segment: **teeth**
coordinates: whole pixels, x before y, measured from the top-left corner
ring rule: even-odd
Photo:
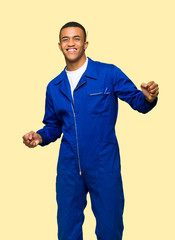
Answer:
[[[76,49],[68,49],[68,51],[72,52],[76,51]]]

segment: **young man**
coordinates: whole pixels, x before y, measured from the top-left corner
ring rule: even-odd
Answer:
[[[158,85],[152,81],[146,84],[142,83],[141,87],[142,91],[138,90],[131,80],[117,67],[113,65],[94,61],[86,57],[85,53],[88,43],[86,40],[86,32],[83,26],[75,22],[69,22],[62,27],[60,31],[60,38],[59,47],[64,55],[66,63],[65,69],[55,78],[48,84],[46,94],[46,102],[45,115],[43,121],[45,126],[36,132],[32,131],[23,136],[23,143],[29,147],[44,146],[54,141],[63,134],[60,147],[57,169],[56,190],[57,195],[58,211],[57,217],[58,223],[58,240],[83,240],[82,227],[84,219],[84,209],[87,203],[86,196],[89,191],[90,195],[92,210],[96,219],[96,228],[95,232],[98,240],[121,240],[123,231],[123,220],[124,198],[120,166],[120,158],[119,149],[115,132],[115,126],[118,108],[118,98],[125,101],[134,109],[145,114],[152,109],[157,103],[157,97],[159,92]]]

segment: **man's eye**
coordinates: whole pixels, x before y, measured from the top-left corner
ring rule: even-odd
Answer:
[[[79,41],[81,39],[79,38],[75,38],[76,41]]]
[[[64,42],[68,40],[69,39],[65,38],[62,40]]]

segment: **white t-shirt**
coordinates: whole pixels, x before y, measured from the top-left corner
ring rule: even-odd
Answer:
[[[78,69],[73,71],[67,71],[66,69],[66,71],[69,81],[71,87],[72,99],[73,97],[73,92],[79,81],[81,77],[85,71],[87,67],[88,62],[88,58],[86,58],[86,62]]]

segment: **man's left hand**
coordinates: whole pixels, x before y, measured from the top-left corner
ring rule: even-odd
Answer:
[[[145,96],[146,100],[150,102],[151,103],[155,100],[159,93],[159,89],[158,84],[153,81],[148,82],[146,85],[146,83],[142,83],[141,86],[142,91]]]

